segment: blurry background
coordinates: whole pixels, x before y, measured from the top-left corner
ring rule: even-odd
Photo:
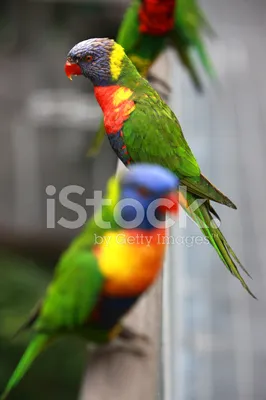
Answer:
[[[173,234],[184,238],[183,245],[172,246],[165,278],[167,293],[164,299],[164,312],[170,315],[166,329],[168,339],[165,345],[171,347],[170,369],[164,383],[170,385],[170,400],[265,399],[266,387],[265,370],[266,354],[264,308],[265,304],[264,240],[265,236],[263,207],[265,195],[264,170],[266,92],[265,81],[266,60],[265,56],[266,6],[262,0],[202,0],[201,3],[218,36],[209,46],[220,80],[214,84],[206,81],[204,95],[197,95],[173,54],[169,56],[173,64],[173,91],[171,105],[179,118],[186,136],[205,174],[238,205],[238,212],[217,206],[223,222],[222,228],[232,246],[254,278],[251,287],[259,298],[259,303],[248,297],[238,282],[229,275],[210,246],[185,244],[186,237],[199,236],[199,230],[189,222],[186,230],[176,227]],[[0,182],[1,186],[0,213],[0,391],[23,351],[29,337],[26,333],[12,342],[10,338],[44,290],[50,278],[55,261],[77,231],[64,229],[57,225],[55,229],[46,229],[46,185],[54,185],[58,190],[69,184],[80,185],[87,189],[83,196],[73,195],[73,200],[83,204],[95,189],[102,189],[107,179],[115,169],[116,159],[107,142],[98,160],[85,159],[85,154],[91,137],[97,126],[100,111],[92,95],[92,87],[81,78],[71,83],[66,79],[63,69],[66,53],[77,41],[94,36],[114,36],[128,1],[52,0],[2,0],[0,4],[0,33],[1,59],[0,92]],[[83,343],[64,341],[43,355],[10,397],[12,399],[76,399],[85,359]],[[75,220],[76,214],[61,207],[56,196],[56,218],[65,217]]]
[[[217,84],[205,83],[206,90],[203,97],[196,96],[184,72],[177,64],[173,72],[174,91],[172,105],[181,122],[185,135],[197,158],[204,174],[237,204],[238,210],[234,211],[222,206],[215,206],[222,221],[221,228],[229,242],[253,277],[253,281],[248,280],[259,301],[254,301],[224,267],[211,247],[205,244],[193,245],[199,234],[199,229],[190,223],[186,229],[175,227],[174,234],[183,238],[183,245],[171,246],[165,285],[168,289],[165,298],[164,312],[170,310],[170,321],[167,332],[171,349],[170,375],[166,383],[172,388],[170,399],[191,400],[234,400],[264,400],[266,396],[266,331],[265,308],[266,304],[265,227],[266,216],[264,209],[266,190],[265,180],[266,122],[265,40],[266,28],[266,5],[264,1],[226,0],[202,0],[202,4],[219,37],[208,46],[220,79]]]

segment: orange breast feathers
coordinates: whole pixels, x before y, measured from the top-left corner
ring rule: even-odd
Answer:
[[[133,93],[130,89],[116,85],[111,86],[95,87],[94,90],[95,96],[98,102],[101,107],[104,114],[104,121],[105,129],[107,134],[116,133],[122,129],[124,121],[128,119],[131,113],[135,108],[135,104],[133,100],[130,99]]]
[[[121,296],[126,297],[137,296],[141,294],[154,282],[163,265],[166,246],[166,233],[165,229],[155,229],[150,232],[139,230],[109,232],[101,238],[101,244],[95,247],[95,251],[99,264],[100,269],[106,279],[104,290],[104,294],[114,296]]]

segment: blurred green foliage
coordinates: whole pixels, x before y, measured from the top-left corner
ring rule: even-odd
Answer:
[[[0,283],[0,392],[1,392],[31,338],[30,332],[23,332],[13,340],[12,337],[25,320],[38,299],[41,298],[51,277],[51,265],[37,264],[23,257],[5,252],[0,252],[0,272],[1,276]],[[74,339],[64,338],[63,340],[54,344],[35,362],[29,372],[16,389],[10,394],[10,399],[17,400],[40,400],[77,399],[81,379],[86,357],[85,343]]]

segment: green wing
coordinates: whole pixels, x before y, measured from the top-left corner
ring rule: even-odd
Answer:
[[[138,12],[140,4],[140,0],[134,0],[128,8],[125,13],[121,24],[118,32],[116,41],[124,48],[127,53],[133,50],[138,40],[140,35],[139,31],[139,27]]]
[[[180,178],[185,177],[200,177],[200,169],[183,135],[181,127],[174,114],[158,95],[145,80],[141,80],[142,94],[138,88],[132,98],[136,102],[136,107],[130,117],[124,124],[123,131],[124,139],[131,157],[135,162],[141,161],[145,162],[158,163],[168,168],[177,174]]]
[[[184,68],[186,68],[188,72],[197,91],[202,92],[203,90],[202,84],[196,67],[190,50],[188,44],[183,40],[182,36],[178,30],[174,29],[170,34],[173,46],[174,46],[177,53]]]
[[[124,140],[128,151],[131,157],[134,162],[144,162],[157,163],[171,170],[181,179],[181,183],[187,187],[189,192],[194,194],[199,197],[215,201],[226,205],[233,208],[236,208],[234,204],[202,175],[198,164],[184,137],[181,127],[175,115],[167,105],[151,87],[146,80],[141,79],[140,84],[136,87],[132,98],[136,104],[136,108],[125,123],[123,128]]]
[[[181,13],[181,17],[185,15],[186,15],[188,19],[190,18],[192,24],[194,20],[194,27],[195,25],[199,28],[202,29],[208,33],[212,36],[216,35],[214,30],[207,18],[204,12],[200,6],[197,0],[179,0],[180,11]]]
[[[77,329],[83,325],[90,315],[100,295],[104,282],[104,278],[99,269],[96,257],[90,251],[82,250],[77,252],[70,249],[61,259],[56,271],[55,277],[48,289],[46,295],[43,300],[39,315],[34,327],[37,331],[47,333],[58,333],[61,331],[71,331]]]
[[[177,5],[175,11],[175,33],[178,38],[178,43],[181,43],[182,48],[187,48],[187,54],[191,50],[196,50],[203,66],[210,77],[214,77],[215,73],[214,68],[210,59],[207,52],[202,36],[202,32],[205,30],[211,31],[211,28],[207,20],[199,6],[195,0],[178,0]],[[177,43],[176,38],[174,40],[175,44]],[[190,59],[190,55],[188,54],[188,55]]]

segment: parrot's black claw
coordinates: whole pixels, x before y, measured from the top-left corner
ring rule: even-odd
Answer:
[[[119,353],[128,353],[138,357],[147,357],[148,353],[144,347],[142,346],[137,345],[134,343],[118,342],[114,341],[106,346],[101,346],[101,347],[97,349],[96,353],[99,355],[105,355]]]
[[[169,84],[164,80],[158,77],[157,75],[153,75],[153,74],[149,72],[147,76],[147,80],[152,84],[153,83],[157,83],[163,87],[166,91],[170,93],[171,92],[171,88]]]
[[[131,341],[140,340],[146,343],[150,344],[151,342],[151,340],[149,336],[148,335],[136,332],[133,330],[125,326],[123,326],[121,331],[118,336],[118,338],[127,341]]]
[[[158,92],[162,98],[163,100],[167,102],[171,93],[171,89],[169,85],[165,81],[150,73],[149,73],[147,77],[147,79],[150,83]]]

